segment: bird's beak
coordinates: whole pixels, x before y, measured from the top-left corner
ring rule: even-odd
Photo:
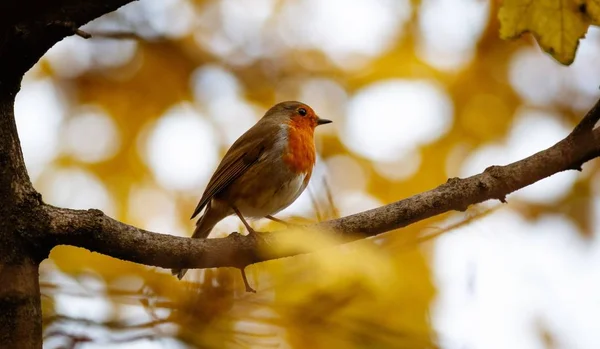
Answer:
[[[332,121],[327,119],[324,119],[317,117],[317,125],[323,125],[325,124],[332,123]]]

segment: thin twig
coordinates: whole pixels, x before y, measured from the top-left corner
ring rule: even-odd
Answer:
[[[595,125],[600,119],[600,99],[588,112],[581,121],[574,129],[570,135],[579,136],[583,132],[589,132],[593,130]]]
[[[335,218],[339,218],[340,217],[339,212],[336,205],[335,204],[332,193],[331,188],[326,178],[324,176],[323,181],[323,185],[325,189],[327,199],[332,212],[331,217]]]
[[[308,187],[309,193],[309,197],[310,197],[313,208],[318,222],[320,222],[323,220],[323,216],[321,213],[320,206],[319,208],[318,201],[314,192],[309,185],[309,187]]]
[[[81,37],[85,39],[88,39],[92,37],[92,35],[80,29],[75,29],[75,33],[76,35]]]
[[[415,241],[418,245],[436,238],[447,232],[449,232],[461,227],[465,226],[475,221],[485,217],[503,207],[502,205],[497,205],[496,207],[489,208],[484,211],[453,224],[440,228],[429,228],[435,231],[434,232],[423,234],[418,236]]]
[[[135,32],[125,31],[92,31],[92,37],[96,39],[104,39],[125,40],[150,41],[150,39],[141,36]],[[152,41],[158,41],[165,39],[162,37],[151,38]]]

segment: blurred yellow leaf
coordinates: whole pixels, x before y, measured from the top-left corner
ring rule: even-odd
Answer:
[[[584,2],[585,6],[585,10],[592,20],[594,24],[599,25],[600,25],[600,0],[587,0],[585,1]]]
[[[390,1],[397,24],[371,18],[373,46],[368,50],[348,51],[354,44],[368,42],[361,37],[319,47],[295,38],[311,32],[289,32],[289,2],[277,2],[268,10],[247,2],[215,2],[195,0],[180,2],[170,10],[139,11],[141,20],[127,23],[140,38],[137,42],[104,39],[66,41],[42,62],[23,90],[43,87],[59,96],[64,108],[43,114],[35,127],[55,136],[57,142],[24,136],[24,144],[35,139],[53,149],[53,155],[31,172],[38,188],[49,203],[76,208],[98,207],[126,223],[154,231],[189,236],[195,222],[188,219],[213,169],[191,166],[214,150],[193,148],[192,137],[166,132],[179,148],[166,156],[182,160],[181,172],[197,173],[196,183],[184,190],[164,186],[148,156],[160,144],[151,136],[178,105],[189,104],[192,116],[214,135],[215,148],[223,150],[273,103],[287,99],[306,101],[323,115],[336,121],[329,129],[317,131],[318,164],[309,188],[310,200],[302,199],[279,218],[301,225],[358,212],[405,198],[444,183],[448,177],[463,177],[499,161],[498,144],[522,145],[515,135],[516,124],[544,112],[570,126],[578,121],[597,87],[580,77],[580,71],[594,72],[595,62],[587,55],[571,75],[538,62],[548,60],[523,40],[508,44],[500,38],[515,38],[528,31],[562,63],[569,64],[590,24],[600,24],[600,0],[504,0],[500,2],[458,2],[451,4],[458,14],[461,6],[478,7],[477,21],[464,17],[466,30],[453,31],[453,16],[435,2],[412,1],[410,9]],[[439,313],[448,295],[461,301],[470,296],[470,285],[462,292],[443,283],[437,241],[427,240],[449,230],[445,223],[456,215],[446,213],[375,238],[337,246],[342,241],[323,231],[286,232],[270,246],[282,252],[317,252],[253,265],[245,270],[257,294],[245,293],[240,271],[234,268],[191,270],[182,282],[171,275],[169,271],[130,263],[77,248],[62,246],[54,249],[44,269],[44,315],[50,318],[77,316],[72,323],[88,323],[75,310],[97,299],[108,309],[106,317],[88,310],[103,343],[129,329],[138,335],[143,324],[154,336],[174,339],[192,348],[429,348],[446,339],[448,330],[434,323],[446,316],[460,316],[461,309]],[[595,175],[584,175],[561,198],[540,202],[513,200],[508,207],[530,221],[549,214],[569,218],[583,234],[594,232]],[[426,82],[448,97],[448,122],[443,131],[430,98],[410,98],[390,93],[382,104],[372,104],[360,119],[351,117],[366,89],[392,81],[405,84]],[[78,121],[89,107],[101,109],[116,128],[112,134],[93,127],[82,128]],[[74,149],[104,142],[116,144],[114,153],[100,161],[82,160]],[[397,148],[398,153],[385,161],[359,152],[360,147]],[[231,216],[210,235],[215,238],[244,229],[239,220]],[[56,171],[74,169],[94,179],[80,184],[57,179]],[[80,335],[73,325],[46,322],[46,332]],[[359,137],[349,131],[360,122],[376,124],[369,137]],[[280,223],[255,222],[261,231],[281,230]],[[172,11],[177,19],[175,26],[157,26]],[[198,16],[185,32],[184,11]],[[34,90],[27,105],[46,105]],[[417,132],[421,141],[396,142]],[[384,2],[364,2],[366,7],[385,8]],[[315,7],[335,8],[328,1],[313,2]],[[400,20],[400,11],[411,16],[408,24]],[[390,34],[387,38],[377,32],[390,25]],[[425,109],[432,119],[415,117]],[[590,33],[589,46],[595,51],[594,33]],[[598,166],[586,170],[587,174],[597,173]],[[460,222],[469,224],[468,212]],[[157,36],[146,37],[150,28]]]
[[[435,292],[426,263],[421,251],[417,249],[406,250],[400,253],[382,251],[381,247],[368,240],[341,246],[327,248],[316,253],[297,257],[293,260],[269,263],[276,295],[273,305],[278,312],[280,320],[288,330],[288,341],[296,348],[325,348],[394,347],[401,348],[430,347],[432,335],[427,318],[427,311]],[[303,238],[298,234],[291,234],[281,241],[283,245],[293,245],[300,250],[331,245],[331,238],[322,233],[306,231]]]
[[[590,15],[597,20],[600,7],[598,1],[594,0],[583,2],[572,0],[506,0],[499,11],[499,17],[501,24],[500,34],[502,38],[507,39],[517,38],[522,34],[528,32],[532,33],[542,48],[562,64],[568,65],[573,62],[580,38],[584,36],[591,22]]]

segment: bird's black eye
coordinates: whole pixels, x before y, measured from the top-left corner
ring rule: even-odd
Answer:
[[[298,114],[302,116],[306,116],[307,114],[307,112],[305,108],[299,108],[297,112],[298,112]]]

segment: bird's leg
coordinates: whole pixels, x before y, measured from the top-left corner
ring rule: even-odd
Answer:
[[[242,222],[248,231],[251,236],[258,233],[249,225],[249,224],[245,219],[239,210],[234,205],[230,205],[231,207]],[[250,285],[247,278],[245,271],[245,267],[241,267],[240,270],[246,291],[247,292],[257,293],[255,292],[257,291],[253,289]]]
[[[256,293],[256,289],[255,291],[250,285],[247,278],[245,271],[245,267],[240,268],[246,292],[249,292]]]
[[[231,205],[231,207],[242,222],[248,231],[250,236],[251,235],[257,234],[257,233],[249,224],[245,219],[239,210],[233,205]],[[244,275],[243,271],[242,269],[242,272]]]

